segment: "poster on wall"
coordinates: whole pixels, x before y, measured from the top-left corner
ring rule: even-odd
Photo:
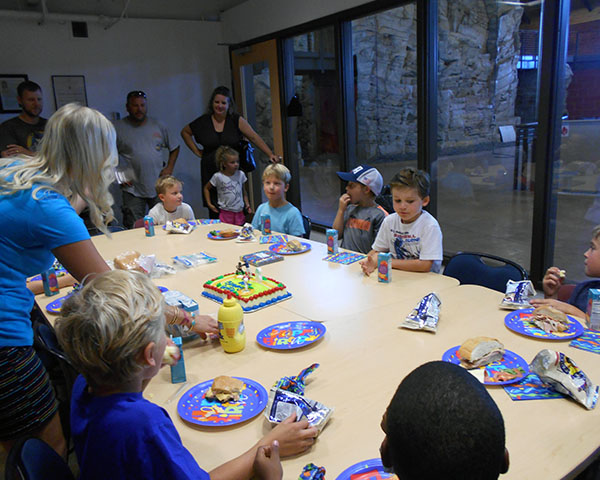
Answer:
[[[56,110],[69,103],[75,102],[87,107],[87,97],[85,85],[85,77],[82,75],[52,75],[52,81]]]
[[[17,86],[22,82],[28,80],[28,76],[25,74],[0,74],[0,113],[20,113],[21,109],[17,99]]]

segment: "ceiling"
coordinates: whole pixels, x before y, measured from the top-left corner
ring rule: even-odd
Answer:
[[[42,14],[45,8],[47,14],[61,14],[84,15],[111,17],[138,18],[194,20],[219,21],[221,13],[247,1],[245,0],[0,0],[0,10],[27,13],[37,13]]]

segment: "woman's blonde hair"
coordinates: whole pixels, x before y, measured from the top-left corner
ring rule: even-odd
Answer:
[[[215,155],[217,167],[218,167],[219,171],[223,171],[226,162],[228,157],[232,157],[239,158],[239,154],[238,151],[228,146],[220,146],[217,150]]]
[[[56,323],[56,331],[59,342],[76,369],[82,373],[90,385],[94,387],[118,386],[132,379],[143,367],[139,361],[141,352],[151,342],[158,342],[164,333],[164,302],[162,294],[149,278],[142,273],[119,270],[113,270],[99,275],[87,283],[82,290],[69,297],[62,306],[60,316]]]
[[[288,168],[278,162],[277,164],[270,164],[264,169],[262,177],[263,181],[269,177],[272,176],[276,177],[287,185],[291,179],[291,174]]]
[[[73,205],[79,197],[87,203],[90,211],[90,219],[97,228],[106,233],[106,225],[113,219],[112,204],[114,200],[107,189],[114,178],[114,168],[117,163],[116,135],[113,125],[99,111],[72,102],[62,107],[48,120],[39,150],[33,157],[13,157],[0,160],[0,168],[2,172],[0,179],[0,195],[9,195],[34,187],[33,198],[37,200],[39,191],[43,189],[54,190],[63,194]]]

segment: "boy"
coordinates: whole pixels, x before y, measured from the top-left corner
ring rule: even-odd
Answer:
[[[264,169],[262,177],[264,193],[269,201],[260,205],[256,211],[251,225],[256,229],[262,229],[262,225],[263,221],[262,216],[266,214],[270,216],[272,231],[298,236],[302,236],[305,232],[303,223],[302,216],[299,210],[286,200],[285,194],[289,188],[289,183],[291,179],[291,175],[288,169],[282,164],[270,164]]]
[[[394,176],[390,184],[395,213],[388,216],[384,219],[372,248],[366,259],[360,262],[363,271],[367,276],[374,271],[377,265],[377,256],[379,252],[392,252],[392,268],[408,271],[419,272],[431,272],[439,273],[443,256],[442,239],[442,234],[438,223],[432,215],[421,209],[430,202],[429,192],[430,184],[428,173],[407,166]]]
[[[183,202],[183,198],[182,191],[183,183],[173,176],[169,175],[160,178],[156,181],[155,188],[160,201],[147,214],[153,218],[156,225],[164,224],[168,221],[173,221],[179,219],[192,220],[195,218],[194,213],[190,205]]]
[[[564,281],[565,277],[565,272],[554,266],[548,269],[543,279],[544,299],[533,299],[529,302],[536,307],[545,304],[550,305],[567,314],[579,317],[585,319],[587,307],[589,290],[600,288],[600,280],[590,280],[582,282],[576,285],[568,301],[564,302],[557,300],[558,292]],[[585,268],[585,275],[589,277],[600,277],[600,224],[592,230],[592,237],[589,249],[584,254],[585,260],[584,264]]]
[[[337,172],[338,177],[347,182],[346,191],[339,199],[339,206],[332,227],[337,230],[339,238],[342,239],[341,247],[347,249],[365,253],[369,252],[387,212],[375,203],[375,197],[379,195],[383,186],[383,179],[378,170],[367,165],[361,165],[349,172]]]
[[[200,468],[193,457],[185,448],[169,416],[165,410],[143,398],[142,392],[161,367],[167,341],[165,334],[165,305],[161,294],[149,278],[138,272],[115,270],[98,275],[64,303],[56,325],[58,340],[80,375],[73,386],[71,410],[71,428],[82,479],[130,479],[134,478],[195,479],[209,479],[209,474]],[[279,456],[296,454],[309,447],[317,433],[316,427],[308,428],[308,421],[293,422],[294,418],[289,418],[272,430],[247,452],[210,472],[210,479],[248,479],[253,473],[268,479],[281,479]]]
[[[497,406],[483,385],[466,370],[458,365],[441,361],[433,361],[418,367],[401,382],[382,419],[381,426],[386,435],[381,445],[380,450],[383,465],[392,469],[401,480],[496,480],[499,475],[508,471],[509,459],[505,444],[505,432],[503,418]]]

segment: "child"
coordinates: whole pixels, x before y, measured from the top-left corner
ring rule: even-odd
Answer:
[[[237,225],[243,225],[245,221],[244,209],[249,213],[252,213],[249,202],[246,186],[247,178],[244,172],[239,169],[239,155],[237,151],[230,147],[226,146],[220,146],[216,152],[216,160],[219,171],[214,174],[204,187],[204,196],[210,210],[219,214],[219,219],[225,223]],[[216,188],[219,209],[212,203],[210,192],[211,188]]]
[[[251,225],[256,229],[262,229],[263,215],[270,215],[271,227],[272,231],[298,236],[302,236],[305,232],[301,212],[285,199],[285,194],[289,188],[289,183],[291,179],[291,175],[288,169],[282,164],[270,164],[265,168],[262,176],[264,192],[269,201],[260,205],[256,211]]]
[[[361,165],[349,172],[336,172],[340,179],[347,181],[346,192],[339,198],[339,206],[332,227],[337,230],[339,238],[342,239],[341,247],[363,253],[369,253],[382,223],[387,214],[383,208],[375,203],[375,197],[380,194],[383,186],[383,179],[378,170],[367,165]]]
[[[409,271],[420,272],[427,272],[431,271],[439,273],[443,256],[442,239],[442,234],[438,223],[432,215],[421,209],[430,202],[429,193],[430,183],[428,173],[407,166],[394,176],[390,184],[395,213],[388,216],[384,219],[368,257],[360,263],[364,273],[368,275],[373,272],[377,265],[377,256],[379,252],[391,252],[393,258],[392,263],[392,268]]]
[[[501,412],[483,385],[462,367],[448,362],[436,361],[424,364],[413,371],[401,382],[382,419],[381,426],[386,436],[381,444],[380,451],[383,465],[392,468],[400,480],[457,480],[468,479],[491,480],[508,471],[509,459],[505,444],[505,429]]]
[[[148,216],[152,217],[156,225],[164,224],[168,221],[172,221],[178,219],[193,220],[195,217],[191,206],[183,202],[183,198],[182,191],[183,183],[173,176],[170,175],[161,177],[156,181],[155,188],[160,201],[148,212]]]
[[[165,305],[161,294],[149,278],[137,272],[114,270],[97,276],[63,304],[56,326],[58,339],[76,369],[82,373],[73,385],[71,411],[71,428],[82,479],[101,479],[161,478],[170,479],[209,479],[209,474],[200,468],[188,450],[184,446],[166,410],[143,398],[143,390],[160,369],[167,342],[165,334]],[[281,480],[279,456],[296,454],[309,447],[317,433],[316,427],[308,428],[308,421],[293,422],[295,418],[288,418],[262,438],[257,444],[245,453],[210,472],[210,479],[248,479],[254,473],[263,478]]]
[[[587,307],[589,290],[600,288],[600,280],[590,280],[582,282],[576,285],[568,301],[564,302],[557,300],[558,292],[564,281],[565,275],[559,268],[553,266],[548,269],[543,279],[544,299],[533,299],[529,302],[536,307],[544,304],[548,304],[562,311],[567,314],[580,317],[585,319]],[[584,254],[585,260],[585,274],[589,277],[600,277],[600,224],[593,229],[590,247]]]

